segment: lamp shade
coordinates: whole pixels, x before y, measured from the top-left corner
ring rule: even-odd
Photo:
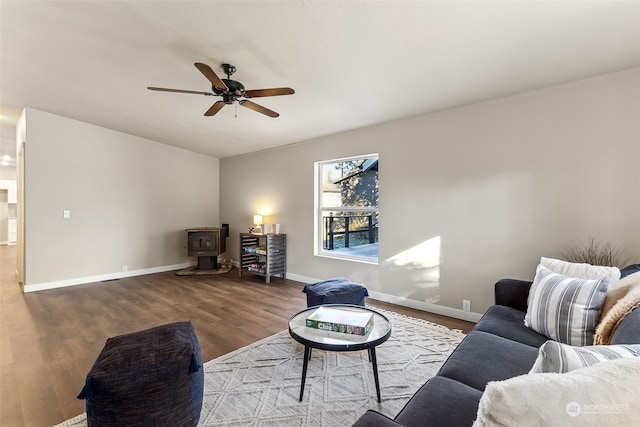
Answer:
[[[257,215],[257,214],[253,216],[253,223],[257,225],[260,224],[262,224],[263,219],[261,215]]]

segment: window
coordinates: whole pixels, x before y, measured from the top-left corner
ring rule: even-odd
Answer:
[[[315,255],[373,263],[378,262],[378,154],[371,154],[362,156],[324,161],[315,163],[316,184]]]

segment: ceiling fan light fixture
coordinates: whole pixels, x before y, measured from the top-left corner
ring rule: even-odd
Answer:
[[[236,104],[236,111],[235,115],[237,118],[237,104],[273,118],[279,117],[278,113],[246,99],[238,99],[243,98],[267,97],[271,96],[290,95],[296,92],[292,89],[287,87],[263,89],[251,90],[246,90],[243,84],[229,78],[236,71],[236,67],[230,64],[222,64],[221,66],[227,77],[226,79],[220,79],[216,73],[206,64],[197,62],[193,65],[208,79],[212,86],[212,93],[186,90],[152,87],[148,87],[149,90],[160,91],[199,94],[210,96],[221,96],[222,100],[215,103],[205,112],[204,116],[213,116],[225,105]]]

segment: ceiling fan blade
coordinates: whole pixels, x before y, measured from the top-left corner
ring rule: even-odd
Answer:
[[[248,100],[243,100],[239,101],[240,105],[273,118],[279,117],[279,113],[276,112],[268,109],[253,102]]]
[[[208,92],[195,91],[165,88],[153,87],[147,87],[147,89],[157,91],[173,92],[182,93],[196,94],[200,94],[208,96],[215,96],[215,94]]]
[[[204,114],[206,116],[212,116],[214,115],[224,107],[225,103],[222,101],[218,101],[212,105]]]
[[[199,70],[215,87],[228,92],[228,88],[226,85],[215,73],[208,65],[201,63],[195,63],[195,65]]]
[[[263,97],[285,95],[290,95],[296,92],[290,88],[285,87],[281,88],[260,89],[256,90],[245,90],[245,96],[249,98],[258,97]]]

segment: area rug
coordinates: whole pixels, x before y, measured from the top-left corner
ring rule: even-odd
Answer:
[[[304,347],[296,342],[284,331],[205,363],[205,386],[203,406],[199,426],[254,426],[258,427],[349,426],[368,409],[373,409],[391,417],[395,416],[423,383],[435,374],[451,352],[464,337],[463,333],[436,324],[387,311],[379,310],[392,321],[392,336],[376,349],[382,401],[377,402],[373,372],[366,351],[337,353],[314,350],[309,364],[303,402],[299,401],[300,384]],[[86,427],[86,413],[60,424],[55,427]]]

